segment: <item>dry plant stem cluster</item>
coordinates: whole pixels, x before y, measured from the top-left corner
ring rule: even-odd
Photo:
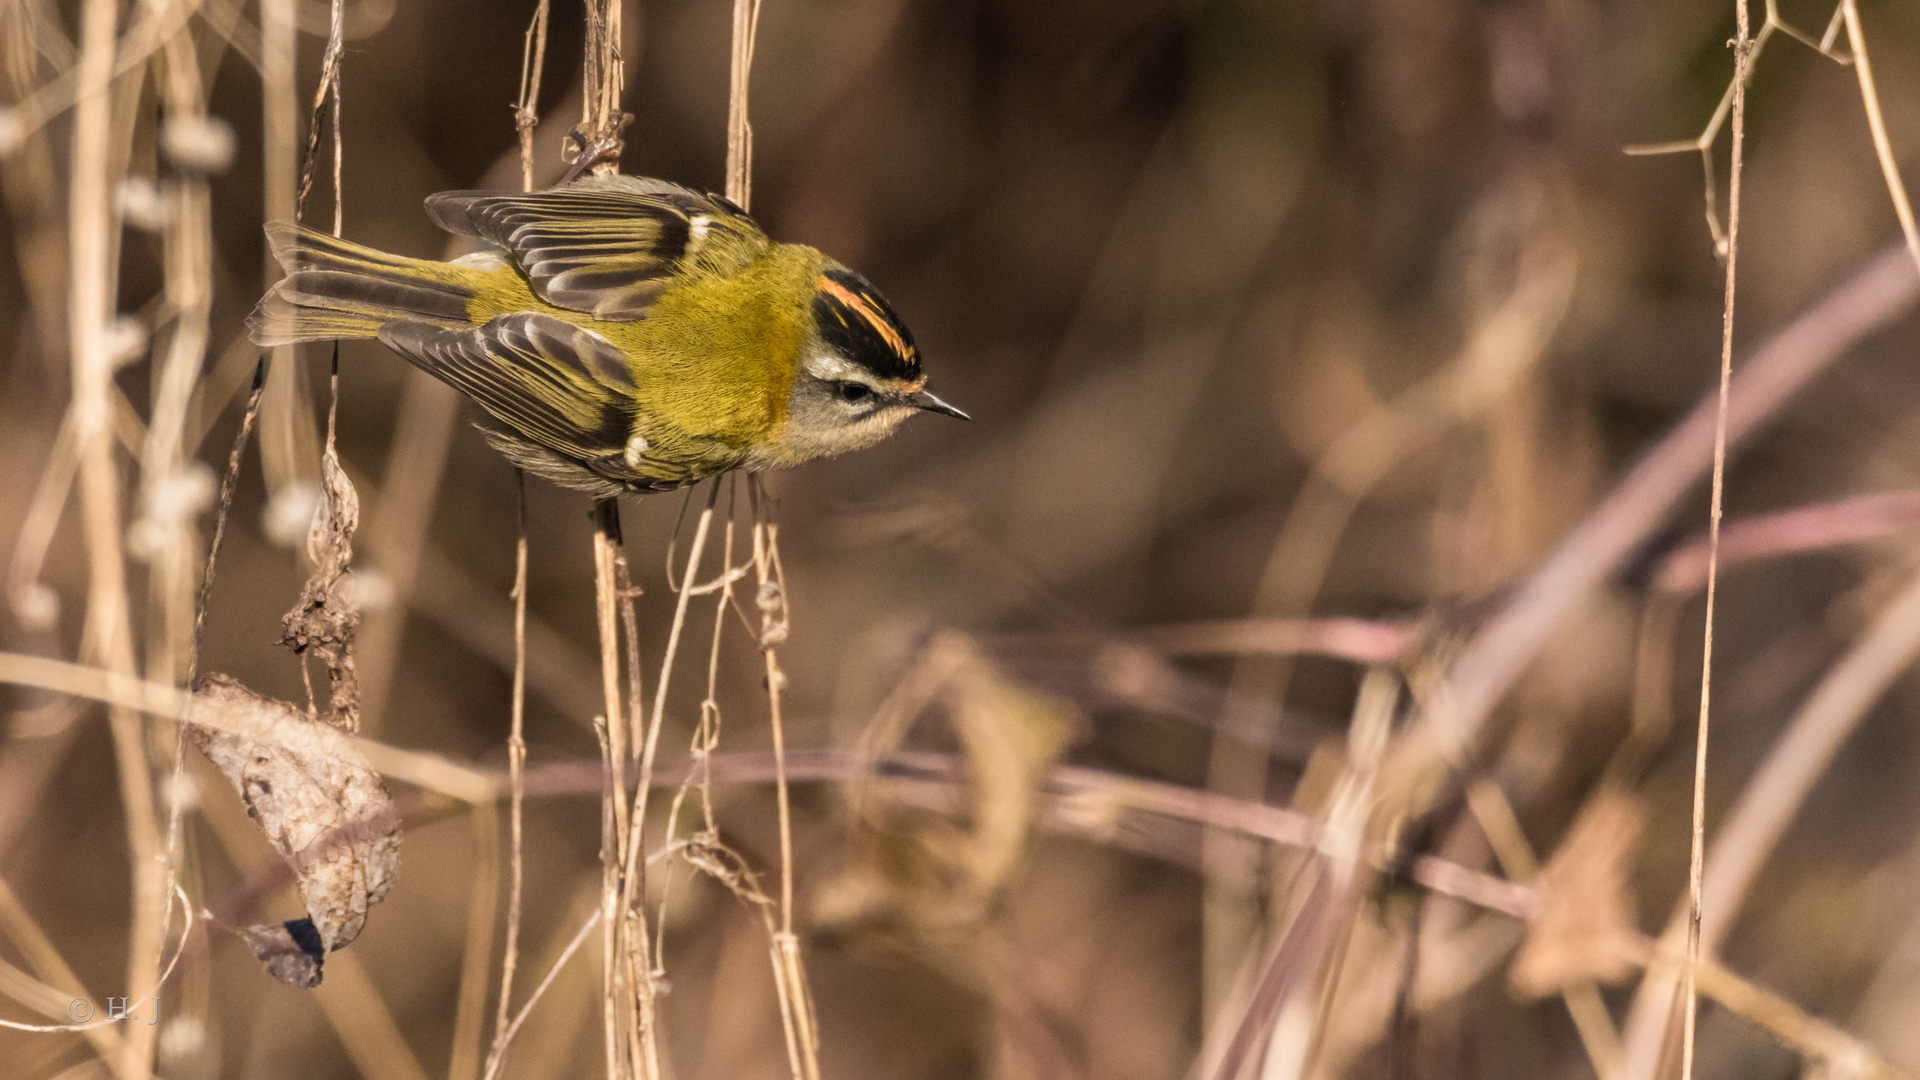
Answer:
[[[1745,93],[1756,58],[1776,29],[1834,60],[1854,66],[1870,134],[1911,261],[1920,267],[1920,238],[1886,130],[1855,0],[1840,0],[1821,39],[1817,42],[1780,19],[1775,0],[1767,0],[1765,21],[1757,35],[1750,36],[1746,4],[1737,3],[1736,70],[1721,104],[1701,135],[1691,142],[1629,148],[1629,154],[1698,150],[1704,165],[1707,218],[1726,268],[1721,383],[1715,435],[1711,518],[1705,550],[1706,626],[1698,727],[1688,895],[1665,940],[1671,942],[1677,930],[1684,935],[1687,963],[1681,967],[1682,990],[1681,1073],[1691,1080],[1695,1049],[1695,976],[1716,944],[1716,935],[1705,929],[1709,918],[1726,925],[1745,885],[1812,782],[1767,784],[1767,774],[1755,777],[1715,844],[1711,865],[1706,850],[1704,811],[1714,599],[1720,540],[1720,501],[1726,444],[1737,252]],[[1657,1066],[1662,1003],[1671,992],[1671,979],[1650,973],[1635,1004],[1628,1031],[1629,1063],[1635,1076],[1648,1075]],[[1886,680],[1869,677],[1841,682],[1842,705],[1823,711],[1838,718],[1822,725],[1796,723],[1776,750],[1802,732],[1815,744],[1833,739],[1835,730],[1847,732],[1884,688]],[[1711,149],[1722,124],[1732,119],[1728,218],[1723,232],[1716,209]],[[1848,658],[1891,653],[1908,663],[1912,654],[1902,639],[1904,604],[1895,603],[1879,627],[1892,642],[1871,653],[1865,641]],[[1818,775],[1831,753],[1800,759],[1807,776]],[[1832,46],[1843,25],[1848,34],[1848,52],[1838,54]],[[1739,882],[1724,892],[1709,887],[1709,877]],[[1831,700],[1837,695],[1816,693],[1814,701]],[[1740,810],[1757,806],[1770,808],[1743,815]],[[1737,837],[1749,838],[1743,846],[1727,842]]]
[[[1308,615],[1352,516],[1400,461],[1452,428],[1473,422],[1506,397],[1544,354],[1572,299],[1578,261],[1569,242],[1549,233],[1522,242],[1514,288],[1477,316],[1459,356],[1439,371],[1362,417],[1320,457],[1290,510],[1255,587],[1253,607],[1257,617],[1299,618]],[[1264,745],[1271,734],[1253,712],[1262,703],[1285,699],[1292,672],[1291,661],[1249,655],[1234,666],[1229,706],[1209,764],[1209,786],[1243,798],[1260,798],[1266,775],[1266,759],[1244,748]],[[1253,926],[1246,912],[1253,895],[1258,853],[1223,836],[1210,844],[1203,967],[1205,992],[1219,1011],[1235,978],[1245,978],[1242,961]]]
[[[1736,378],[1731,374],[1730,336],[1722,359],[1727,383],[1660,444],[1462,650],[1448,675],[1424,696],[1408,733],[1390,750],[1381,820],[1391,822],[1408,813],[1419,814],[1443,787],[1436,779],[1464,765],[1491,710],[1530,662],[1557,622],[1656,528],[1675,501],[1712,465],[1719,474],[1727,445],[1746,435],[1853,342],[1902,314],[1914,301],[1914,265],[1920,262],[1920,247],[1913,244],[1907,200],[1891,158],[1869,70],[1859,70],[1863,99],[1896,211],[1909,242],[1907,253],[1885,255],[1765,345]],[[1777,28],[1828,53],[1838,27],[1847,25],[1855,68],[1864,69],[1866,50],[1852,3],[1842,3],[1824,42],[1815,43],[1779,21],[1771,6],[1760,39],[1741,38],[1737,76],[1722,107],[1699,140],[1635,151],[1688,149],[1708,154],[1715,134],[1737,102],[1763,38]],[[1605,1012],[1577,1006],[1570,1000],[1587,1041],[1603,1077],[1615,1070],[1615,1055],[1600,1050],[1614,1041]],[[1644,1075],[1644,1056],[1635,1053],[1646,1040],[1630,1031],[1626,1056],[1636,1075]],[[1665,974],[1698,971],[1701,965],[1682,962],[1652,975],[1647,986],[1670,985]],[[1709,171],[1709,211],[1717,246],[1730,256],[1713,204]],[[1261,688],[1284,684],[1284,669],[1267,668]],[[1317,539],[1338,531],[1336,524],[1305,531]],[[1637,1015],[1658,1016],[1644,993]],[[1732,282],[1730,273],[1727,318],[1731,320]]]
[[[642,706],[634,588],[620,544],[617,505],[603,502],[595,511],[595,576],[605,714],[599,724],[606,771],[603,808],[602,947],[605,1050],[610,1076],[661,1076],[656,997],[664,976],[664,914],[651,935],[644,908],[648,897],[647,815],[670,686],[692,598],[716,594],[707,696],[695,738],[695,753],[709,753],[717,744],[720,716],[714,696],[724,611],[735,604],[734,583],[751,570],[761,615],[756,637],[763,653],[776,763],[785,762],[780,705],[783,679],[775,650],[787,633],[785,586],[771,504],[750,480],[753,561],[737,567],[732,563],[734,499],[728,501],[722,568],[714,580],[702,583],[698,576],[714,527],[720,484],[710,489],[677,584],[673,619],[658,670],[650,715]],[[817,1027],[793,929],[791,813],[784,767],[777,764],[776,788],[782,865],[777,924],[769,919],[771,957],[791,1070],[798,1080],[817,1078]],[[627,119],[620,111],[619,4],[589,0],[585,111],[578,133],[576,171],[610,172],[617,168],[619,137]],[[747,119],[747,90],[760,5],[750,0],[735,5],[729,106],[727,196],[744,208],[750,197],[751,132]],[[718,839],[708,795],[702,787],[703,829],[684,844],[676,836],[685,787],[673,800],[663,855],[674,855],[765,909],[767,903],[749,870]],[[621,694],[621,624],[625,626],[627,695]],[[630,803],[625,773],[630,764],[639,770]],[[528,54],[538,57],[533,42],[544,23],[537,14]]]
[[[212,251],[207,175],[226,166],[231,134],[206,116],[200,56],[187,26],[199,3],[143,4],[120,42],[114,41],[115,4],[90,4],[83,15],[84,44],[94,58],[79,67],[72,188],[80,194],[69,230],[78,255],[72,293],[76,357],[99,357],[95,367],[77,363],[71,439],[95,540],[112,532],[86,489],[119,488],[113,459],[89,467],[89,417],[103,404],[120,410],[135,434],[116,436],[140,464],[139,516],[127,534],[126,549],[148,564],[150,629],[146,637],[147,686],[166,691],[155,707],[198,732],[204,712],[177,687],[193,683],[210,594],[241,459],[262,401],[264,370],[258,370],[229,460],[199,588],[195,590],[193,519],[212,496],[200,467],[186,464],[224,397],[196,387],[207,347]],[[158,212],[134,223],[161,232],[164,254],[163,301],[144,314],[153,344],[153,405],[145,424],[131,413],[110,381],[112,369],[128,357],[108,340],[117,266],[118,202],[144,80],[127,77],[151,62],[162,107],[157,141],[168,170],[155,185],[162,200]],[[124,783],[136,767],[143,787],[154,761],[172,758],[164,849],[153,843],[153,794],[124,799],[134,830],[136,918],[129,972],[151,971],[128,987],[129,997],[154,996],[185,950],[187,933],[164,971],[151,970],[143,954],[157,964],[175,896],[190,917],[184,886],[175,883],[184,792],[179,728],[156,728],[150,758],[145,735],[117,739],[125,796],[137,793]],[[131,677],[133,639],[125,615],[127,586],[118,537],[94,546],[88,638],[104,638],[107,647],[86,646],[82,655],[100,670]],[[130,1024],[107,1060],[121,1076],[145,1076],[150,1069],[156,1025]],[[68,479],[58,459],[43,486],[48,518],[56,517]],[[39,542],[23,562],[16,552],[14,583],[32,584],[47,547]],[[102,619],[93,614],[105,583],[121,594]],[[195,1022],[195,1002],[169,1002],[169,1017]],[[339,56],[340,4],[335,2],[329,65]],[[123,695],[114,699],[109,713],[119,719],[140,707]],[[339,227],[337,85],[335,81],[336,231]],[[233,24],[207,18],[216,35],[226,36]],[[120,564],[103,577],[104,554]],[[158,910],[159,924],[148,928],[145,913]]]
[[[224,168],[231,133],[206,116],[199,50],[188,26],[197,14],[224,46],[232,44],[237,11],[203,11],[199,0],[137,4],[117,41],[115,3],[89,3],[82,10],[80,59],[27,99],[23,137],[37,137],[41,124],[70,104],[74,107],[68,313],[73,339],[74,398],[9,573],[8,599],[30,625],[54,595],[36,581],[69,487],[78,481],[91,568],[84,659],[100,670],[133,677],[136,660],[124,554],[148,563],[149,621],[143,660],[154,685],[193,683],[209,595],[243,453],[269,392],[266,364],[259,365],[221,487],[211,543],[197,591],[192,520],[211,495],[189,458],[244,376],[200,379],[212,289],[208,173]],[[134,856],[135,916],[125,993],[135,1000],[165,981],[158,968],[173,896],[181,813],[180,746],[174,727],[134,733],[126,722],[135,706],[123,695],[110,704]],[[122,185],[148,66],[161,103],[159,213],[133,223],[161,233],[165,292],[139,319],[153,346],[153,410],[143,423],[111,383],[112,371],[127,361],[125,340],[134,320],[114,318]],[[334,234],[342,227],[339,59],[343,42],[343,4],[334,0],[300,191],[294,186],[293,5],[266,0],[259,49],[241,51],[261,69],[265,84],[268,205],[273,216],[299,215],[314,177],[323,105],[332,97]],[[303,430],[311,443],[311,414],[281,401],[265,441],[270,475],[287,481]],[[155,1027],[128,1025],[132,1038],[98,1042],[104,1058],[122,1075],[146,1074]],[[114,443],[132,453],[139,467],[138,516],[123,543],[117,508],[122,483],[111,456]],[[172,759],[165,842],[161,843],[150,776],[154,763]],[[195,702],[175,693],[163,708],[184,723]],[[284,362],[272,368],[273,381],[300,393]],[[330,405],[325,457],[338,475]],[[191,1005],[169,1003],[169,1015],[193,1021]],[[341,1030],[350,1048],[367,1041]]]
[[[117,674],[132,677],[136,665],[120,514],[122,490],[110,421],[115,394],[112,379],[117,359],[110,331],[116,315],[119,215],[115,198],[125,169],[133,125],[122,118],[139,95],[140,80],[115,77],[117,6],[109,0],[91,0],[82,8],[69,174],[69,346],[73,382],[71,406],[89,579],[83,658]],[[148,744],[141,723],[125,709],[113,709],[110,718],[132,862],[132,924],[125,974],[128,996],[151,996],[158,991],[167,918],[169,864],[156,813]],[[114,1071],[127,1079],[147,1076],[155,1033],[126,1031]],[[197,72],[171,71],[173,94],[197,96]],[[198,359],[175,353],[167,401],[179,399],[180,367]],[[158,432],[151,450],[172,457],[173,435]],[[199,305],[189,296],[184,325],[190,345]],[[179,283],[188,292],[207,287],[204,274]],[[174,246],[186,259],[169,270],[197,269],[198,259]],[[165,596],[176,596],[185,579],[177,576]]]
[[[1202,824],[1347,863],[1371,877],[1396,866],[1401,856],[1366,842],[1319,816],[1084,768],[1056,766],[1047,784],[1046,826],[1112,844],[1157,818]],[[912,804],[950,813],[962,809],[957,797],[964,775],[958,760],[935,754],[901,753],[871,761],[856,751],[809,751],[787,767],[773,753],[708,753],[718,727],[710,726],[697,736],[693,754],[657,762],[656,780],[680,784],[674,815],[692,789],[706,801],[715,783],[770,783],[785,772],[794,780],[848,784],[877,771],[910,783],[901,793]],[[185,696],[171,687],[141,680],[118,680],[96,668],[0,653],[0,681],[100,700],[166,720],[178,720]],[[1772,994],[1708,962],[1698,969],[1703,993],[1807,1052],[1877,1061],[1869,1049]],[[384,773],[471,807],[485,806],[512,792],[512,777],[473,772],[444,760],[339,733],[328,752],[342,762],[371,761]],[[1540,902],[1536,890],[1424,854],[1402,868],[1408,879],[1438,893],[1521,920],[1536,916]],[[654,860],[677,854],[757,906],[771,935],[773,901],[760,893],[745,865],[713,839],[710,827],[653,855]],[[202,699],[195,714],[195,724],[267,746],[282,745],[283,733],[262,726],[259,712]],[[554,763],[535,770],[523,781],[530,796],[546,797],[599,790],[605,779],[604,767]],[[285,885],[290,871],[278,863],[263,868],[264,877],[214,907],[223,922],[244,920],[250,906]],[[1675,974],[1686,965],[1682,952],[1636,938],[1626,949],[1625,961]],[[599,919],[597,912],[587,920],[509,1024],[509,1039]],[[692,591],[719,594],[717,621],[732,604],[725,591],[748,568],[739,565]],[[1531,860],[1521,837],[1519,855],[1502,847],[1501,862],[1520,877]],[[1897,673],[1904,660],[1881,657],[1876,670],[1884,681]],[[1376,671],[1376,702],[1392,681]],[[351,983],[365,982],[357,968],[341,968]],[[1289,956],[1299,957],[1302,946],[1296,938]],[[342,1030],[350,1042],[366,1034]],[[1247,1029],[1241,1038],[1257,1038],[1257,1029]]]

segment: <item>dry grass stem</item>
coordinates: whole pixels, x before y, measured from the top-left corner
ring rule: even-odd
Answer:
[[[601,907],[604,1023],[609,1077],[631,1076],[628,1045],[629,1017],[638,1006],[628,1004],[634,991],[629,981],[626,951],[628,921],[621,903],[629,827],[625,772],[629,754],[627,725],[622,719],[615,563],[618,540],[618,504],[607,500],[595,506],[594,557],[597,626],[599,631],[605,714],[595,722],[601,738],[606,780],[604,784],[602,854],[603,890]]]
[[[191,706],[194,724],[243,737],[268,745],[277,745],[275,733],[259,724],[250,712],[217,708],[202,700],[189,701],[189,695],[181,689],[98,668],[33,656],[0,652],[0,683],[34,688],[106,703],[111,706],[176,722]],[[335,731],[321,738],[321,747],[338,746],[339,752],[322,755],[341,762],[353,762],[356,754],[380,774],[472,804],[495,800],[500,786],[489,775],[435,755],[396,747],[345,732]]]
[[[1911,489],[1857,496],[1738,519],[1723,525],[1718,560],[1722,567],[1872,540],[1911,529],[1920,524],[1920,491]],[[1675,597],[1686,597],[1705,587],[1708,537],[1700,534],[1686,541],[1662,558],[1651,579],[1658,589]]]
[[[482,1080],[493,1080],[504,1066],[504,1047],[509,1045],[536,1005],[544,996],[564,967],[580,948],[599,921],[602,912],[596,908],[585,921],[558,958],[505,1029],[497,1045],[502,1049],[489,1059]]]
[[[470,819],[473,868],[449,1070],[449,1080],[470,1080],[480,1073],[485,1056],[484,1009],[491,976],[491,949],[500,890],[500,829],[495,804],[472,806]]]
[[[1844,18],[1851,56],[1861,90],[1862,100],[1878,160],[1909,251],[1916,265],[1920,268],[1920,231],[1916,230],[1915,219],[1887,132],[1873,78],[1865,39],[1855,0],[1841,0],[1836,18]]]
[[[508,909],[494,1032],[483,1074],[489,1079],[502,1067],[515,1025],[508,1020],[518,959],[523,900],[524,858],[524,816],[526,753],[524,730],[526,682],[526,615],[528,556],[525,484],[524,474],[516,469],[517,529],[515,576],[511,597],[514,605],[514,643],[513,684],[508,748],[510,801],[509,816],[510,874]]]
[[[1715,419],[1709,518],[1703,651],[1692,794],[1688,899],[1687,962],[1682,1010],[1681,1080],[1693,1080],[1698,1006],[1695,978],[1700,956],[1700,932],[1705,854],[1705,810],[1717,577],[1727,443],[1729,388],[1731,384],[1745,121],[1745,96],[1752,48],[1746,0],[1736,0],[1737,35],[1733,42],[1734,65],[1728,212],[1725,249],[1725,294],[1722,325],[1722,345]]]
[[[357,953],[348,950],[329,957],[328,978],[313,994],[358,1072],[366,1080],[430,1080],[427,1073],[410,1046],[388,1006]]]
[[[533,133],[538,121],[536,109],[542,81],[551,0],[539,0],[524,39],[520,91],[514,110],[516,128],[520,142],[523,190],[532,192],[534,171]]]
[[[621,98],[625,83],[625,59],[621,52],[623,0],[584,0],[587,26],[583,77],[584,93],[582,120],[576,132],[576,144],[568,148],[576,154],[568,179],[587,171],[599,176],[617,173],[623,144],[621,136],[632,116],[621,111]]]
[[[523,901],[524,869],[524,818],[526,746],[524,728],[527,675],[527,600],[528,552],[525,474],[515,469],[516,517],[515,578],[510,594],[513,605],[513,681],[508,749],[510,794],[509,821],[510,869],[508,908],[494,1030],[483,1073],[490,1080],[504,1064],[505,1054],[517,1024],[509,1021],[513,985],[518,963]],[[534,167],[533,133],[538,121],[536,108],[542,81],[550,0],[540,0],[524,39],[520,91],[515,110],[523,190],[532,192]]]

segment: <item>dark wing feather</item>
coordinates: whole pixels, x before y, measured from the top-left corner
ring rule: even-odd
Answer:
[[[379,332],[380,340],[429,373],[471,397],[501,423],[521,436],[589,466],[622,456],[634,426],[633,385],[622,352],[597,334],[547,315],[525,312],[496,317],[481,327],[465,330],[445,329],[423,321],[401,320],[388,323]]]
[[[560,189],[529,193],[459,191],[436,194],[426,201],[428,216],[448,231],[482,238],[506,249],[542,298],[555,305],[609,320],[628,321],[646,317],[658,293],[675,274],[688,270],[723,275],[741,270],[770,245],[755,223],[730,202],[664,182],[630,177],[609,177],[585,181]]]

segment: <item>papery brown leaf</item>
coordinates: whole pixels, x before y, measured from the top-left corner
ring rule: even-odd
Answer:
[[[397,873],[399,839],[398,816],[380,778],[335,729],[317,721],[295,705],[256,694],[228,676],[208,675],[196,687],[196,709],[217,710],[224,715],[223,729],[239,724],[253,734],[244,735],[191,723],[188,737],[231,782],[268,839],[292,867],[319,946],[318,951],[291,943],[314,959],[313,981],[318,981],[318,957],[352,942],[362,929],[369,905],[385,897]],[[288,956],[281,942],[249,937],[249,945],[276,976],[289,981],[275,966]]]

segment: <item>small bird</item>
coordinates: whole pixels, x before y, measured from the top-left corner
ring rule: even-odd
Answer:
[[[917,410],[969,417],[926,390],[918,351],[899,317],[866,279],[812,247],[773,243],[745,212],[727,199],[653,179],[608,175],[533,194],[453,190],[426,199],[427,216],[446,231],[487,241],[493,248],[449,263],[390,255],[283,221],[265,226],[272,252],[285,271],[247,321],[254,343],[265,346],[334,339],[376,338],[417,366],[473,399],[487,415],[481,426],[492,444],[520,468],[599,498],[676,489],[729,470],[779,468],[874,445]]]

